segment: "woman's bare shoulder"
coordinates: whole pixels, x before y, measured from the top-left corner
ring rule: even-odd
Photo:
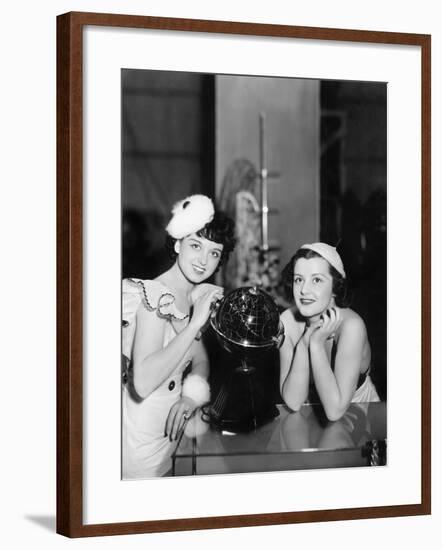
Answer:
[[[296,318],[296,314],[294,308],[288,308],[282,313],[280,317],[286,331],[286,335],[289,334],[293,338],[300,335],[303,331],[306,323]]]
[[[350,332],[357,331],[366,333],[366,328],[365,323],[361,316],[353,310],[349,308],[342,308],[340,312],[342,322],[341,323],[341,331]]]
[[[293,322],[295,322],[295,317],[294,308],[287,308],[287,309],[283,311],[280,315],[281,320],[284,322],[284,321],[288,323]]]

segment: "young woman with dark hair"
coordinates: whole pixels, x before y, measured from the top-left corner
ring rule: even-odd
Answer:
[[[351,402],[379,401],[378,395],[369,375],[371,358],[371,351],[365,324],[361,317],[349,307],[347,280],[342,261],[336,249],[324,243],[305,244],[298,250],[284,269],[282,275],[286,288],[290,288],[295,303],[294,307],[286,310],[281,316],[285,331],[285,340],[280,350],[280,389],[284,402],[293,410],[298,410],[309,398],[314,388],[329,420],[336,420],[342,417]]]
[[[161,476],[169,471],[171,464],[170,457],[175,440],[195,408],[210,400],[210,392],[207,380],[209,371],[207,354],[200,339],[201,330],[210,316],[212,305],[223,296],[223,287],[205,283],[228,257],[235,244],[233,221],[221,212],[215,212],[212,201],[203,195],[194,195],[177,203],[172,210],[172,218],[166,229],[169,247],[176,259],[171,268],[153,280],[124,279],[123,286],[123,359],[125,366],[123,377],[123,479]]]

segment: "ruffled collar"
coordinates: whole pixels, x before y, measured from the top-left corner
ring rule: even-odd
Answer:
[[[171,290],[162,283],[156,280],[146,280],[131,278],[126,280],[134,289],[138,289],[141,295],[143,303],[148,310],[153,311],[157,310],[159,316],[172,320],[177,320],[181,321],[186,319],[190,316],[181,312],[175,304],[175,296]]]

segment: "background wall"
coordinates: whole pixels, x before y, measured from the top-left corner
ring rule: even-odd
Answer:
[[[171,206],[184,197],[198,192],[214,196],[214,76],[188,72],[126,69],[122,72],[122,202],[123,254],[122,277],[154,278],[168,269],[172,262],[166,249],[164,227],[169,219]]]
[[[122,104],[123,126],[122,130],[123,226],[123,277],[152,278],[167,269],[168,256],[164,249],[164,227],[169,217],[171,205],[186,195],[203,192],[217,198],[217,205],[226,208],[220,197],[232,198],[240,188],[236,177],[232,179],[232,172],[242,173],[237,164],[242,163],[256,175],[255,196],[260,197],[258,172],[260,168],[260,113],[265,115],[265,148],[266,165],[269,171],[269,243],[278,247],[281,266],[285,265],[299,244],[319,240],[319,229],[320,83],[316,80],[219,75],[165,71],[146,71],[125,69],[122,74]]]
[[[280,545],[336,549],[400,546],[405,550],[425,545],[428,549],[438,548],[442,532],[441,480],[442,446],[441,403],[433,398],[433,516],[212,531],[134,536],[70,541],[54,534],[55,494],[55,15],[73,10],[248,21],[301,25],[425,33],[433,34],[433,341],[433,395],[441,385],[442,344],[439,335],[442,328],[440,286],[435,285],[442,275],[441,218],[440,214],[442,166],[439,152],[442,146],[441,102],[442,92],[442,37],[436,1],[402,2],[399,18],[396,5],[373,0],[368,11],[349,1],[334,3],[319,0],[299,5],[276,0],[268,5],[245,0],[241,3],[165,0],[161,1],[80,0],[34,3],[18,0],[2,7],[4,25],[1,36],[2,75],[6,77],[0,93],[1,147],[2,152],[0,218],[2,240],[1,333],[3,337],[3,389],[0,404],[2,416],[1,477],[2,527],[0,539],[5,548],[39,547],[60,549],[69,547],[142,548],[224,548],[229,545],[259,548]]]
[[[281,266],[287,263],[297,246],[319,235],[319,131],[320,125],[319,82],[312,80],[256,77],[240,78],[233,76],[217,76],[216,81],[216,180],[218,189],[223,182],[227,171],[234,161],[247,158],[259,172],[260,166],[260,113],[265,113],[265,148],[266,166],[270,173],[276,173],[277,177],[268,177],[268,206],[275,215],[269,214],[269,242],[279,245]]]

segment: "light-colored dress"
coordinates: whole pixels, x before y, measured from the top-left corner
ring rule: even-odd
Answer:
[[[181,396],[183,372],[190,362],[191,351],[189,351],[166,380],[145,399],[137,399],[126,382],[122,387],[122,479],[140,479],[164,475],[171,467],[171,454],[176,443],[170,441],[165,435],[166,421],[171,407]],[[132,349],[136,326],[136,315],[139,308],[144,307],[160,320],[166,320],[163,344],[165,348],[177,334],[173,322],[183,321],[187,316],[178,310],[174,303],[176,298],[169,289],[157,281],[134,279],[125,279],[122,284],[123,302],[123,325],[122,350],[123,355],[130,359],[132,355]]]
[[[380,400],[379,396],[368,372],[365,375],[365,379],[363,382],[356,390],[351,401],[353,403],[358,403],[379,402]]]

